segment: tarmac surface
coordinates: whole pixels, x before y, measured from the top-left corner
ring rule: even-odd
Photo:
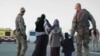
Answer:
[[[17,44],[14,43],[2,43],[2,44],[0,44],[0,56],[16,56],[16,52],[17,52]],[[31,56],[35,48],[35,44],[34,43],[28,43],[28,48],[26,53],[25,56]],[[90,46],[90,56],[100,56],[100,42],[99,42],[99,48],[98,48],[98,51],[94,51],[94,52],[92,52],[92,44],[91,43],[89,45]],[[47,56],[50,56],[50,46],[48,45],[48,48],[47,48]],[[77,56],[77,52],[76,52],[77,50],[75,50],[75,52],[74,51],[72,56]],[[64,56],[62,52],[60,52],[60,56]],[[84,55],[84,50],[83,50],[83,56],[86,56]],[[76,48],[76,43],[75,43],[75,48]],[[84,48],[83,48],[84,49]],[[62,50],[62,49],[61,50]]]

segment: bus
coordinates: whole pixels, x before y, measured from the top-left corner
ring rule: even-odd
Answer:
[[[13,30],[9,28],[0,28],[0,43],[5,42],[16,42],[16,38],[13,33]]]

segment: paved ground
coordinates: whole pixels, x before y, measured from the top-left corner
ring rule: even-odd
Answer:
[[[17,44],[11,43],[3,43],[1,44],[0,45],[0,56],[16,56],[16,52]],[[28,45],[28,49],[25,56],[31,56],[32,53],[35,48],[34,46],[36,46],[32,43],[29,43]],[[91,52],[92,51],[91,47],[91,43],[88,45],[90,45],[90,56],[100,56],[100,52]],[[47,52],[47,56],[50,56],[50,47],[48,45]],[[76,56],[76,50],[73,54],[73,56]],[[60,52],[60,56],[64,56],[63,53]],[[98,50],[100,51],[100,42],[99,45],[99,49]],[[84,56],[84,50],[83,52],[83,56]],[[75,46],[76,48],[76,45]]]

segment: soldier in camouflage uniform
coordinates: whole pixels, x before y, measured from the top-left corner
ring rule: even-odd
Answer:
[[[18,45],[17,56],[25,56],[25,53],[27,49],[27,40],[26,31],[26,27],[23,16],[25,12],[25,10],[22,6],[22,8],[20,8],[20,12],[16,18],[15,25],[16,23],[16,30],[15,34],[17,39]]]
[[[88,47],[89,41],[89,25],[90,27],[89,21],[91,21],[94,31],[96,28],[96,24],[94,19],[92,15],[85,9],[81,9],[81,4],[79,3],[77,3],[75,7],[76,11],[76,13],[73,19],[72,24],[72,29],[71,34],[73,37],[76,30],[77,34],[77,56],[82,56],[82,44],[84,46],[85,52],[85,56],[89,56],[89,45]]]

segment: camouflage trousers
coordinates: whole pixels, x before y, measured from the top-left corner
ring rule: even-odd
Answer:
[[[27,36],[25,35],[23,36],[20,34],[21,33],[16,31],[16,36],[18,45],[17,50],[17,56],[25,56],[25,55],[27,48]]]
[[[85,55],[85,56],[89,56],[89,45],[88,47],[89,41],[89,28],[81,28],[83,29],[78,29],[77,32],[77,39],[76,37],[77,45],[77,56],[82,56],[82,45],[84,47]]]

